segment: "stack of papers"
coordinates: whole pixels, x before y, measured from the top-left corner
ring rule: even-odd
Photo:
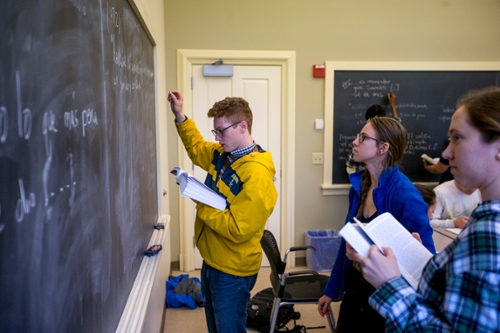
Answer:
[[[217,209],[222,210],[226,209],[226,200],[225,198],[208,187],[193,176],[185,171],[179,167],[174,167],[170,172],[175,175],[177,184],[180,186],[181,195],[188,197],[196,201],[210,206]]]

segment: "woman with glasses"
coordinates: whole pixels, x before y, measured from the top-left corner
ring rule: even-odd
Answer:
[[[386,117],[386,110],[380,105],[376,104],[370,106],[365,113],[365,117],[367,121],[372,118],[377,117]],[[346,165],[346,170],[348,174],[363,170],[365,167],[364,163],[360,162],[356,162],[353,158],[353,153],[349,153],[347,158]],[[396,95],[393,93],[389,93],[387,96],[388,102],[391,108],[391,114],[392,118],[398,120],[401,124],[401,119],[398,115],[395,102],[396,100]]]
[[[351,223],[354,217],[358,218],[361,222],[368,223],[382,213],[389,212],[410,232],[419,234],[423,244],[430,252],[435,253],[432,237],[432,231],[427,214],[427,206],[419,192],[412,183],[399,169],[396,165],[403,157],[407,142],[407,132],[399,121],[387,117],[376,117],[369,119],[353,143],[353,157],[356,162],[362,162],[366,165],[365,169],[349,175],[352,185],[349,195],[349,208],[345,223]],[[323,316],[327,313],[329,304],[334,300],[342,299],[337,329],[338,333],[351,332],[385,332],[385,320],[368,303],[368,298],[375,290],[363,277],[358,263],[352,259],[355,251],[343,239],[326,288],[318,303],[318,312]]]
[[[500,87],[494,87],[469,93],[457,102],[457,109],[452,118],[449,129],[450,142],[442,155],[449,160],[452,174],[460,184],[469,188],[479,188],[483,201],[472,213],[464,229],[451,244],[429,261],[424,269],[417,291],[413,290],[401,277],[396,260],[390,248],[384,248],[386,256],[378,255],[372,247],[367,258],[355,253],[354,258],[362,263],[364,277],[377,289],[370,298],[370,303],[385,319],[387,332],[500,332]]]

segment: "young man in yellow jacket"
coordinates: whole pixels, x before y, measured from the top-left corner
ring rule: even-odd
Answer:
[[[214,128],[212,132],[218,142],[205,141],[193,121],[185,116],[182,109],[183,99],[178,90],[172,90],[168,97],[175,119],[178,132],[188,154],[193,163],[207,171],[206,185],[226,198],[227,206],[222,211],[200,203],[196,205],[195,237],[197,246],[204,260],[201,274],[202,292],[205,299],[205,309],[208,331],[212,333],[246,333],[246,309],[262,260],[262,251],[260,242],[266,222],[275,206],[278,195],[272,179],[276,172],[270,152],[265,151],[253,141],[251,134],[253,116],[248,103],[244,99],[236,97],[227,98],[216,103],[208,112],[208,116],[214,118]]]

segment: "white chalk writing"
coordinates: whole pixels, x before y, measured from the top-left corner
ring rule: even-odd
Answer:
[[[21,87],[20,76],[19,71],[16,71],[17,104],[18,110],[18,131],[19,137],[23,138],[27,140],[30,138],[32,127],[32,111],[28,108],[22,109],[21,98]]]
[[[6,141],[8,134],[8,118],[7,109],[3,106],[1,106],[0,109],[0,143],[4,143]]]
[[[81,115],[82,117],[82,126],[83,136],[85,136],[85,128],[90,125],[94,124],[97,125],[98,123],[97,113],[92,109],[85,109],[87,110],[83,110]]]
[[[430,134],[423,132],[413,133],[415,132],[408,132],[407,137],[408,140],[407,145],[405,152],[406,155],[410,155],[421,154],[423,151],[427,153],[436,151],[438,147],[438,144],[429,142],[432,139]]]
[[[48,187],[49,174],[51,166],[52,160],[52,141],[49,137],[48,133],[44,133],[45,146],[46,152],[46,156],[47,158],[44,164],[44,166],[42,174],[42,180],[44,196],[44,207],[47,207],[49,202]]]
[[[17,202],[15,213],[16,221],[21,223],[24,219],[25,215],[30,213],[32,208],[36,206],[36,198],[34,193],[30,193],[27,197],[25,194],[24,184],[22,179],[18,179],[19,186],[20,190],[20,197]]]
[[[400,84],[391,84],[390,87],[390,91],[392,92],[396,92],[400,90]]]
[[[442,110],[443,113],[454,113],[455,109],[452,107],[444,106],[440,106]]]
[[[438,118],[440,119],[439,120],[443,122],[444,123],[448,123],[450,122],[452,117],[450,116],[442,116]]]
[[[126,53],[124,50],[120,39],[118,38],[120,34],[120,25],[121,19],[118,13],[112,7],[109,16],[112,22],[113,22],[112,33],[110,33],[110,39],[112,46],[113,61],[119,70],[113,77],[113,84],[123,91],[128,91],[141,89],[142,85],[141,75],[150,78],[154,76],[154,72],[146,66],[143,58],[144,54],[139,54],[136,52],[132,52]],[[123,73],[122,71],[127,71],[135,75],[131,78]],[[116,32],[114,28],[118,28]]]
[[[342,86],[345,90],[346,89],[351,86],[352,86],[352,83],[350,79],[344,82],[342,82]]]
[[[78,127],[79,123],[78,116],[78,110],[72,110],[70,111],[64,112],[64,126],[71,130],[72,129]]]
[[[380,84],[385,85],[383,84],[388,84],[392,81],[391,80],[381,79],[379,80],[366,80],[366,83],[369,84],[375,84],[379,85]]]
[[[56,119],[55,115],[51,109],[49,112],[45,112],[44,115],[42,125],[42,133],[46,135],[49,131],[52,132],[58,132],[58,131],[55,125],[56,125]]]
[[[398,104],[395,106],[399,109],[408,108],[422,109],[426,109],[429,107],[425,104],[421,104],[409,103],[400,103],[402,104]]]
[[[69,201],[68,203],[70,207],[73,205],[76,191],[76,183],[74,180],[74,173],[73,158],[73,154],[68,154],[67,161],[69,160],[70,176],[70,184],[65,187],[70,188],[71,195],[70,196]]]

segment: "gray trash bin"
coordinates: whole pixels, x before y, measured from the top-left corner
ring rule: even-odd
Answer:
[[[333,267],[341,241],[341,237],[338,230],[310,230],[305,232],[305,244],[310,245],[315,247],[316,251],[310,249],[306,251],[306,262],[308,269],[316,271],[330,271]]]

